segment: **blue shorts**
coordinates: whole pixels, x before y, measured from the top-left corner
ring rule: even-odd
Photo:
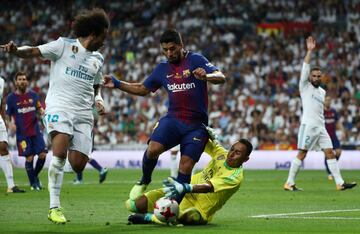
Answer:
[[[331,138],[331,139],[333,147],[333,149],[339,149],[340,147],[340,143],[337,137],[335,137]]]
[[[190,125],[184,123],[174,118],[170,117],[163,117],[155,126],[152,134],[150,138],[151,141],[154,141],[164,145],[165,149],[166,150],[170,149],[179,144],[180,144],[180,149],[181,155],[185,155],[191,157],[197,163],[200,157],[204,150],[209,137],[206,128],[202,124],[202,123]]]
[[[43,136],[41,133],[37,134],[37,135],[29,137],[17,137],[17,141],[18,153],[19,156],[23,156],[27,157],[28,156],[37,155],[43,152],[47,152],[46,146],[44,141]]]

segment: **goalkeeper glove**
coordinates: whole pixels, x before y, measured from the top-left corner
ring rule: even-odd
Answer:
[[[218,142],[219,141],[219,137],[215,131],[216,130],[212,128],[208,126],[207,126],[204,124],[203,124],[206,129],[207,130],[211,140],[215,142]]]
[[[165,192],[165,197],[173,199],[175,199],[181,196],[186,193],[192,192],[193,188],[194,187],[190,184],[186,183],[180,183],[170,177],[168,177],[168,179],[163,181],[164,188],[163,189],[164,194]]]

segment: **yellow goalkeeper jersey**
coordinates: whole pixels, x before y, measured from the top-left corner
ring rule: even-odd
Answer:
[[[214,193],[187,193],[180,205],[180,210],[184,211],[188,208],[195,207],[201,214],[203,218],[209,222],[212,218],[216,211],[218,211],[234,193],[238,190],[243,179],[243,167],[235,168],[229,167],[226,163],[226,159],[228,151],[220,145],[209,140],[204,151],[212,157],[212,159],[202,171],[192,176],[191,180],[191,184],[202,184],[210,181],[214,188]]]

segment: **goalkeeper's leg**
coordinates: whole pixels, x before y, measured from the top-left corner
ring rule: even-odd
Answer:
[[[207,224],[207,220],[204,219],[201,214],[195,207],[193,207],[186,209],[180,216],[178,222],[185,225],[202,225]]]
[[[140,197],[134,200],[130,199],[128,199],[125,203],[126,208],[130,211],[136,213],[145,213],[149,212],[153,213],[154,205],[157,200],[165,195],[161,188],[156,190],[152,190],[146,193]]]

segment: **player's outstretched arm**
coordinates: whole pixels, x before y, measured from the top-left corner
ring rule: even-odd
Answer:
[[[306,39],[307,52],[304,60],[305,63],[310,64],[311,54],[311,52],[315,49],[316,45],[316,41],[311,36]]]
[[[139,96],[145,96],[149,94],[151,92],[142,84],[144,83],[130,83],[123,81],[121,81],[110,75],[105,75],[104,78],[104,87],[111,88],[117,88],[128,93],[133,94]]]
[[[212,184],[211,183],[197,184],[194,185],[185,183],[180,183],[175,180],[172,177],[168,177],[167,179],[163,181],[163,186],[164,186],[163,190],[165,194],[165,197],[172,198],[176,198],[181,196],[186,193],[205,193],[214,192],[214,188]]]
[[[226,79],[224,74],[220,71],[215,71],[212,73],[207,74],[204,68],[196,68],[193,72],[194,75],[197,79],[209,82],[213,84],[222,84],[226,82]]]
[[[41,52],[40,51],[37,47],[25,46],[17,47],[15,43],[12,41],[9,42],[9,43],[2,45],[0,45],[0,48],[7,53],[16,55],[17,57],[24,58],[30,58],[39,57],[41,56]]]

